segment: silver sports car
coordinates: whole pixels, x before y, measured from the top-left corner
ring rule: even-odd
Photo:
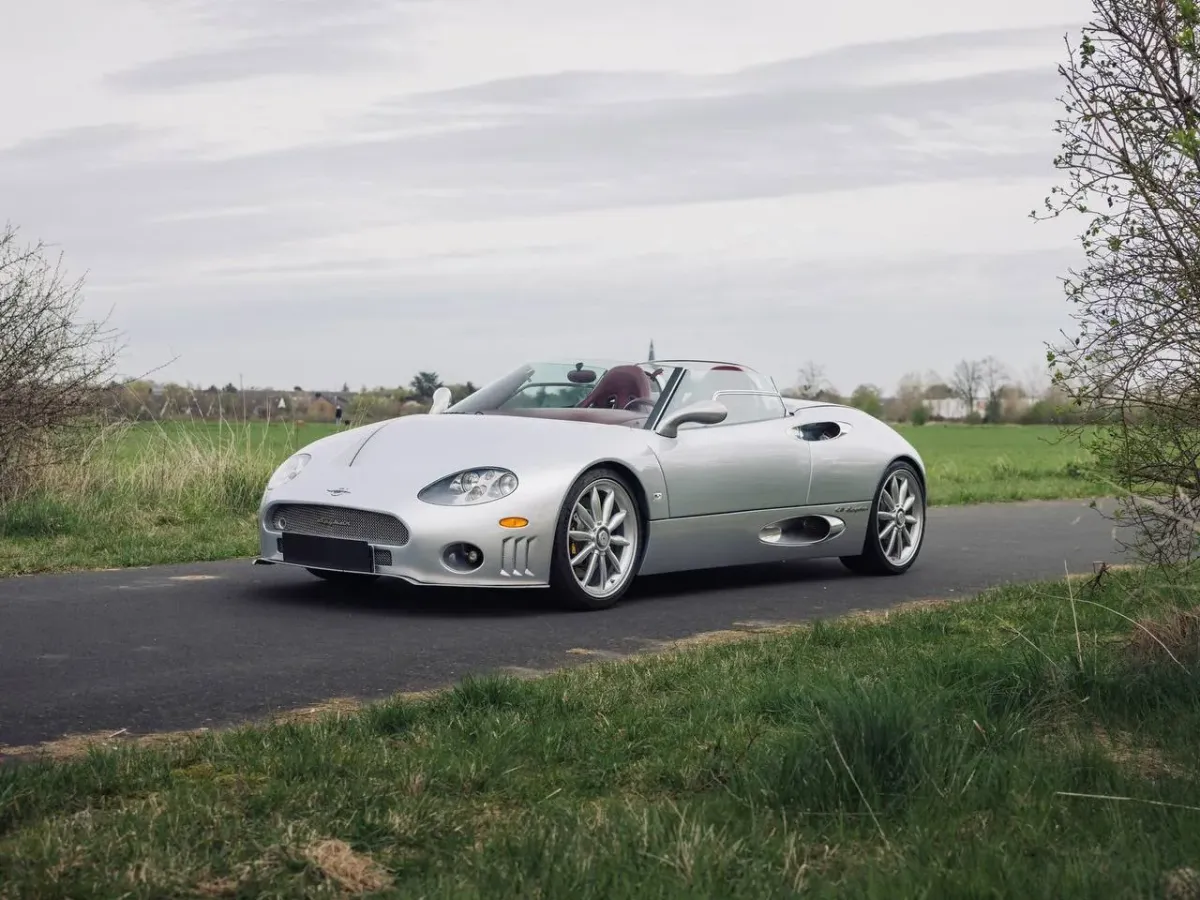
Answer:
[[[594,610],[613,606],[639,575],[787,560],[836,557],[857,573],[901,574],[914,564],[924,540],[926,471],[918,452],[890,426],[852,407],[783,397],[772,380],[740,364],[675,360],[633,364],[592,361],[524,364],[453,405],[441,387],[428,415],[410,415],[337,433],[308,445],[281,464],[266,486],[259,513],[261,555],[255,563],[297,565],[322,578],[354,582],[389,576],[419,585],[478,587],[550,587],[573,607]]]

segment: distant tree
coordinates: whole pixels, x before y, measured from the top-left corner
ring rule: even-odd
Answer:
[[[925,388],[924,397],[930,400],[941,400],[954,398],[956,394],[953,387],[935,378],[931,384]]]
[[[902,376],[898,384],[896,396],[896,420],[903,420],[910,419],[917,407],[924,409],[924,400],[925,386],[922,376],[916,372],[910,372]]]
[[[441,384],[440,379],[436,372],[421,371],[414,377],[410,383],[413,398],[423,403],[431,402],[433,394]]]
[[[986,420],[993,423],[1001,421],[1003,411],[1003,393],[1008,375],[1007,371],[1003,364],[994,357],[989,355],[979,362],[979,374],[981,383],[986,401]]]
[[[830,387],[824,367],[818,363],[810,360],[801,367],[798,374],[798,382],[796,392],[801,399],[815,399],[824,391]]]
[[[479,389],[470,381],[460,384],[455,384],[449,385],[452,396],[452,402],[456,403],[476,392]]]
[[[238,387],[231,382],[225,385],[222,389],[223,393],[238,393]]]
[[[968,417],[975,409],[975,405],[979,396],[982,383],[982,370],[979,362],[970,360],[961,360],[954,368],[951,378],[950,386],[954,394],[966,404]]]
[[[1160,564],[1193,558],[1198,551],[1196,519],[1200,518],[1200,257],[1200,9],[1196,0],[1092,0],[1093,14],[1076,46],[1067,41],[1067,61],[1057,70],[1065,83],[1064,116],[1055,126],[1063,141],[1054,165],[1066,174],[1066,184],[1054,187],[1039,218],[1053,218],[1069,211],[1084,216],[1080,239],[1086,263],[1063,279],[1077,333],[1048,346],[1048,360],[1055,382],[1076,408],[1109,423],[1092,433],[1088,441],[1102,473],[1122,494],[1121,514],[1136,521],[1137,550]]]
[[[870,384],[861,384],[853,390],[850,399],[850,405],[870,415],[879,417],[883,415],[883,403],[880,388]]]
[[[117,349],[104,323],[81,318],[82,280],[67,281],[59,262],[47,259],[44,244],[19,245],[15,228],[7,225],[0,233],[0,501],[17,495],[34,481],[40,468],[75,457],[87,432],[83,426],[93,422],[103,407],[102,385],[110,382]]]

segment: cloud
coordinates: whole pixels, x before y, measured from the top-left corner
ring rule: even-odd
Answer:
[[[395,61],[395,31],[387,27],[402,22],[403,8],[423,0],[401,0],[389,3],[382,0],[258,0],[206,2],[184,2],[174,4],[185,17],[216,32],[216,47],[155,60],[108,74],[104,82],[115,90],[167,92],[183,88],[271,76],[346,76]]]
[[[338,53],[375,65],[396,47],[375,42],[372,25],[393,6],[369,1],[254,2],[180,6],[217,35],[208,46],[113,76],[123,92],[157,91],[130,101],[128,121],[40,136],[0,151],[0,196],[25,233],[63,245],[72,268],[86,268],[99,303],[118,302],[118,318],[139,350],[129,369],[152,367],[179,350],[196,379],[225,381],[231,353],[253,359],[250,381],[404,381],[418,368],[447,368],[446,359],[474,360],[448,375],[480,380],[512,354],[640,352],[649,336],[674,355],[765,356],[764,366],[784,378],[818,347],[842,356],[848,377],[891,382],[901,368],[923,368],[963,347],[995,339],[997,355],[1024,353],[1031,320],[1054,307],[1057,250],[1031,251],[1038,241],[1063,246],[1056,236],[1024,238],[1024,216],[1051,184],[1057,77],[1050,62],[1061,28],[956,34],[853,47],[716,74],[637,70],[552,72],[399,95],[365,109],[347,81],[345,115],[295,144],[249,154],[198,142],[188,130],[167,131],[146,109],[175,102],[172,93],[212,81],[297,72],[343,73]],[[329,352],[301,361],[293,348],[327,335]],[[892,354],[885,331],[918,347],[910,364]],[[579,323],[590,308],[609,311],[581,332]],[[394,359],[397,344],[412,347],[413,361]],[[999,185],[1023,193],[1001,205]],[[535,316],[537,329],[514,328],[510,323]]]
[[[0,189],[20,207],[39,208],[60,228],[89,229],[116,212],[124,227],[154,229],[156,242],[192,226],[160,228],[163,215],[251,205],[275,210],[254,222],[264,242],[296,233],[296,215],[315,217],[313,227],[334,231],[356,216],[360,222],[458,220],[642,205],[680,204],[849,189],[951,178],[998,178],[1048,174],[1053,145],[1049,129],[1057,80],[1050,67],[878,85],[856,83],[843,73],[866,57],[886,70],[890,50],[879,46],[822,54],[820,65],[804,59],[703,79],[652,73],[566,73],[488,83],[459,91],[403,98],[348,122],[343,137],[257,154],[214,159],[176,152],[121,165],[121,156],[157,139],[153,132],[120,126],[69,132],[0,153]],[[979,48],[987,36],[962,35],[897,44],[896,58],[912,57],[930,46]],[[505,111],[477,109],[485,100],[510,104]],[[48,146],[54,151],[39,166],[35,155]],[[25,164],[19,174],[6,163],[18,158]]]

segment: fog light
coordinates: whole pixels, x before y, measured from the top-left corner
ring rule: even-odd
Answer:
[[[462,573],[474,571],[482,565],[484,557],[481,549],[475,545],[461,542],[447,546],[444,550],[442,556],[443,564],[452,571]]]

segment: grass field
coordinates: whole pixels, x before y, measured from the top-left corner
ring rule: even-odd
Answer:
[[[249,556],[256,551],[253,517],[265,483],[274,467],[293,451],[333,431],[332,425],[250,425],[166,423],[137,425],[104,440],[87,460],[55,472],[46,489],[20,502],[0,508],[0,576],[67,569],[139,565]],[[925,458],[930,474],[930,503],[937,505],[1032,499],[1092,497],[1105,492],[1084,473],[1085,455],[1077,442],[1062,442],[1054,426],[951,426],[900,427]]]
[[[1174,611],[1197,606],[1196,584],[1168,587],[1139,572],[1121,572],[1092,589],[1079,582],[1002,588],[978,600],[837,622],[559,673],[538,680],[476,679],[425,699],[401,698],[324,718],[209,734],[155,747],[125,745],[66,761],[0,767],[0,897],[401,897],[750,898],[773,897],[1195,897],[1200,869],[1200,684],[1197,622]]]

